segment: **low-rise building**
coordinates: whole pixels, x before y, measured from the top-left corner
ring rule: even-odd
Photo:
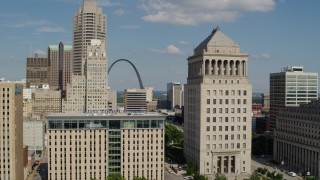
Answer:
[[[273,159],[283,164],[291,167],[296,170],[296,172],[304,173],[309,172],[313,175],[319,177],[320,173],[320,140],[320,100],[314,100],[307,104],[303,104],[298,107],[287,107],[282,111],[278,114],[276,122],[276,128],[274,132],[274,144]]]
[[[45,147],[45,140],[46,126],[44,121],[42,120],[38,120],[29,118],[25,118],[24,122],[23,123],[23,135],[24,145],[28,145],[29,148],[27,149],[30,151],[35,151],[39,154],[41,154],[43,151]]]
[[[121,113],[111,114],[111,112],[102,112],[93,114],[75,113],[69,113],[51,114],[47,115],[48,123],[48,179],[88,179],[92,178],[99,179],[104,179],[109,175],[115,173],[119,173],[127,179],[132,179],[136,176],[142,177],[143,176],[149,179],[164,180],[164,122],[165,116],[155,113],[149,113],[136,115],[132,113],[130,114]]]

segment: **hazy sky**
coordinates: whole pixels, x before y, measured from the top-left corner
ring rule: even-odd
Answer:
[[[108,16],[107,29],[108,65],[118,59],[123,58],[131,60],[136,66],[139,71],[145,86],[152,86],[156,90],[165,90],[167,82],[177,82],[186,83],[187,75],[187,63],[186,58],[193,53],[193,49],[210,34],[213,28],[219,26],[224,33],[240,45],[242,50],[249,53],[249,77],[255,91],[262,92],[268,91],[269,73],[280,71],[283,66],[291,65],[304,66],[305,71],[314,72],[319,72],[320,66],[319,54],[320,50],[320,0],[303,1],[299,0],[167,0],[115,0],[109,1],[101,0],[100,5]],[[48,44],[58,44],[61,40],[66,44],[72,44],[72,27],[73,15],[81,5],[82,0],[9,0],[1,2],[0,10],[0,76],[8,80],[17,80],[25,78],[25,60],[36,52],[45,55]],[[121,90],[128,88],[138,88],[139,84],[134,71],[128,63],[120,62],[113,67],[109,77],[109,84],[112,89]]]

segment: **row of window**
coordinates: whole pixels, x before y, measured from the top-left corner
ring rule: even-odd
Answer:
[[[247,148],[246,145],[246,143],[242,143],[242,148],[241,145],[240,147],[241,143],[229,143],[231,144],[225,143],[223,147],[223,144],[215,144],[209,145],[211,144],[206,144],[206,150],[213,150],[220,149],[218,150],[225,149],[234,149]]]
[[[223,117],[225,118],[221,117],[218,117],[219,118],[219,122],[221,123],[225,122],[229,122],[229,117]],[[217,117],[213,117],[212,116],[212,121],[213,123],[217,122]],[[211,122],[211,118],[210,117],[206,117],[206,122],[209,123]],[[231,122],[235,122],[235,117],[231,117]],[[246,122],[246,117],[242,117],[242,122]],[[240,122],[241,121],[241,117],[237,117],[237,122]]]
[[[223,126],[212,126],[212,132],[213,131],[217,131],[217,128],[219,132],[224,131],[229,131],[229,130],[230,129],[230,131],[234,131],[235,131],[235,130],[235,126],[230,126],[231,127],[227,126],[226,127],[225,125],[223,130]],[[247,130],[246,125],[243,125],[242,130],[245,131]],[[210,129],[211,126],[207,126],[206,129],[207,133],[208,131],[209,133]],[[240,131],[241,131],[241,130],[240,126],[237,126],[237,130],[236,131]]]
[[[206,100],[208,105],[213,104],[213,105],[217,104],[218,101],[218,104],[222,105],[225,104],[229,104],[230,101],[230,104],[234,104],[236,103],[236,99],[223,99],[225,100],[221,99],[211,99],[213,100],[208,99]],[[243,99],[242,102],[242,104],[247,104],[247,99]],[[241,99],[237,99],[237,104],[241,104]]]
[[[247,94],[247,90],[236,90],[238,91],[234,90],[214,90],[210,91],[212,90],[207,90],[207,95],[209,96],[211,95],[216,96],[218,91],[218,95],[221,96],[229,96],[229,95],[233,96],[237,95],[238,96],[242,96],[240,95],[246,96]]]
[[[218,109],[218,113],[225,113],[229,113],[229,109],[230,111],[230,113],[237,113],[241,113],[241,108],[224,108],[224,112],[223,112],[223,108],[213,108],[212,107],[212,111],[210,111],[211,109],[209,108],[206,109],[207,114],[212,113],[217,113],[217,109]],[[242,108],[242,113],[247,113],[246,110],[247,112],[247,108]]]

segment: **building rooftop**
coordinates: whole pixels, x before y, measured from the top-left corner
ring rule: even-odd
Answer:
[[[51,113],[45,116],[48,117],[89,117],[128,117],[139,117],[158,116],[164,116],[163,114],[155,112],[133,112],[115,111],[107,111],[103,112],[97,112],[79,113]]]
[[[220,46],[226,47],[239,46],[239,44],[238,44],[231,39],[222,32],[219,27],[216,27],[208,37],[198,45],[195,49],[195,51],[198,51],[202,49],[207,49],[205,48],[209,45]]]

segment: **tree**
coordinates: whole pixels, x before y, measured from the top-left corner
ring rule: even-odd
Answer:
[[[194,176],[194,180],[208,180],[208,177],[205,176],[200,174],[199,172],[196,172]]]
[[[125,180],[125,179],[121,174],[117,173],[116,174],[112,174],[107,177],[107,180]]]
[[[226,176],[223,174],[217,173],[215,176],[215,180],[227,180]]]
[[[186,171],[188,175],[195,175],[195,174],[197,171],[195,164],[193,161],[189,161],[186,167]]]
[[[134,179],[132,180],[148,180],[144,177],[134,177]]]
[[[183,132],[182,132],[175,127],[174,125],[166,124],[165,127],[165,141],[166,145],[171,145],[169,144],[173,142],[179,144],[183,145],[184,137]]]
[[[283,180],[284,179],[282,174],[278,173],[274,176],[273,180]]]
[[[249,176],[249,180],[260,180],[260,177],[258,173],[256,172],[255,172]]]

